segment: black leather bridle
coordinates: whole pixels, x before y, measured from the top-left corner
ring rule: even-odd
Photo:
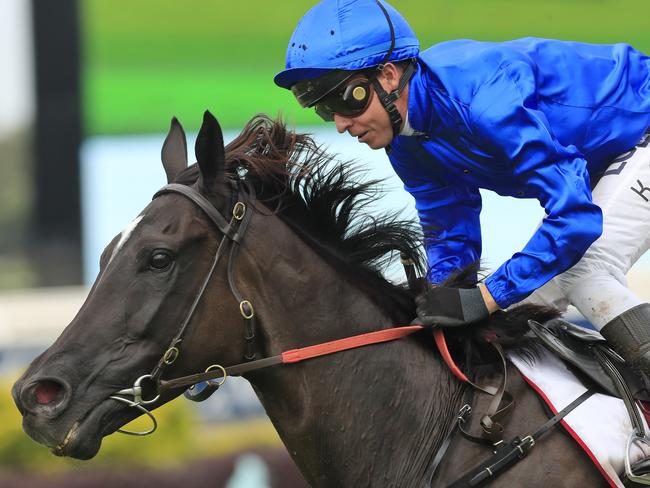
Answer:
[[[152,419],[153,427],[149,431],[135,432],[118,429],[118,432],[134,435],[148,435],[156,430],[157,422],[149,410],[143,406],[156,402],[164,391],[176,388],[173,381],[165,382],[162,378],[163,371],[175,362],[180,355],[182,341],[188,326],[222,256],[228,253],[227,277],[231,292],[239,305],[239,310],[244,322],[244,338],[247,343],[243,361],[256,363],[255,330],[255,313],[252,303],[243,297],[235,284],[234,275],[234,264],[239,248],[252,216],[252,204],[255,200],[254,190],[251,185],[246,185],[247,192],[240,191],[241,182],[233,183],[233,204],[230,221],[226,219],[209,200],[193,187],[172,183],[161,188],[151,199],[170,193],[183,195],[199,207],[223,235],[209,270],[180,327],[151,373],[140,376],[131,388],[122,389],[109,397],[138,409]],[[208,396],[222,384],[227,374],[226,369],[219,365],[211,365],[205,372],[191,376],[199,378],[204,375],[223,378],[221,382],[210,382],[205,389],[200,392],[200,397],[193,398],[190,390],[188,398],[198,400]],[[143,398],[143,381],[154,383],[155,395],[151,400]],[[133,395],[133,400],[128,399],[117,395]]]
[[[240,197],[233,206],[231,220],[227,221],[209,200],[192,187],[179,184],[169,184],[160,189],[152,198],[171,193],[177,193],[183,195],[197,205],[209,218],[223,235],[212,264],[180,328],[151,374],[154,381],[158,381],[166,367],[174,362],[180,354],[180,345],[188,325],[207,287],[221,256],[228,252],[226,247],[230,246],[227,270],[228,283],[232,294],[239,304],[239,309],[244,321],[245,329],[246,351],[243,358],[247,361],[255,360],[255,329],[254,322],[255,316],[253,307],[250,301],[243,298],[234,281],[234,262],[252,215],[252,208],[246,205],[246,194],[237,190],[237,186],[233,184],[235,199]],[[253,200],[255,195],[248,195],[248,199]],[[253,193],[252,186],[248,192]]]

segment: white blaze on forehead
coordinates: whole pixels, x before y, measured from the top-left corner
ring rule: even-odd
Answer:
[[[114,248],[108,263],[110,263],[127,241],[137,226],[143,218],[145,214],[141,214],[130,223],[127,226],[122,232],[120,238],[118,242]]]

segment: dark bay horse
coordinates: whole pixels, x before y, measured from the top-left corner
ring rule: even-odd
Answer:
[[[142,413],[116,398],[117,392],[129,391],[137,378],[153,371],[154,378],[173,378],[204,370],[213,364],[232,365],[254,358],[267,358],[287,350],[408,323],[416,313],[410,292],[385,280],[379,271],[393,250],[416,255],[421,243],[415,226],[390,217],[365,217],[362,206],[375,197],[375,182],[358,183],[358,172],[349,164],[331,165],[332,158],[307,136],[287,131],[283,125],[260,115],[252,120],[234,141],[224,148],[221,128],[207,111],[194,149],[198,163],[188,167],[184,133],[175,118],[162,151],[168,181],[193,189],[221,216],[236,215],[237,229],[177,190],[159,193],[131,224],[107,246],[101,258],[100,271],[83,307],[55,343],[35,360],[13,388],[14,399],[23,416],[24,431],[58,455],[87,459],[98,453],[102,439]],[[255,390],[293,459],[311,485],[322,487],[417,487],[430,485],[432,461],[463,404],[463,384],[452,375],[432,346],[430,333],[423,332],[397,341],[351,350],[292,365],[275,366],[244,374]],[[493,485],[519,487],[565,487],[606,486],[603,480],[573,440],[556,429],[545,436],[527,458],[497,478]],[[507,438],[531,433],[548,420],[537,397],[510,366],[508,388],[518,403],[506,430]],[[445,487],[489,455],[490,451],[456,436],[432,484]],[[183,388],[166,391],[148,406],[154,408],[183,393]],[[522,322],[526,317],[500,311],[490,321]],[[244,211],[235,193],[250,195],[258,195]],[[144,396],[152,401],[156,393],[142,384]],[[239,250],[229,256],[221,252],[223,244]],[[256,318],[254,326],[241,316]]]

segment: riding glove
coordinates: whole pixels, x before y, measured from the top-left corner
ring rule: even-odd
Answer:
[[[481,293],[478,287],[467,289],[454,288],[441,286],[436,286],[416,298],[417,310],[417,318],[415,322],[428,326],[452,327],[472,324],[489,318],[489,312]]]

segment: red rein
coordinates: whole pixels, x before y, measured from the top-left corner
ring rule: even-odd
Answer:
[[[402,338],[413,333],[424,329],[424,327],[419,325],[413,325],[409,326],[399,327],[377,331],[306,347],[286,351],[282,353],[282,364],[294,363],[313,358],[368,345],[391,341]],[[455,363],[448,349],[442,329],[433,329],[434,339],[444,361],[456,377],[463,382],[468,382],[468,379],[458,367]]]

